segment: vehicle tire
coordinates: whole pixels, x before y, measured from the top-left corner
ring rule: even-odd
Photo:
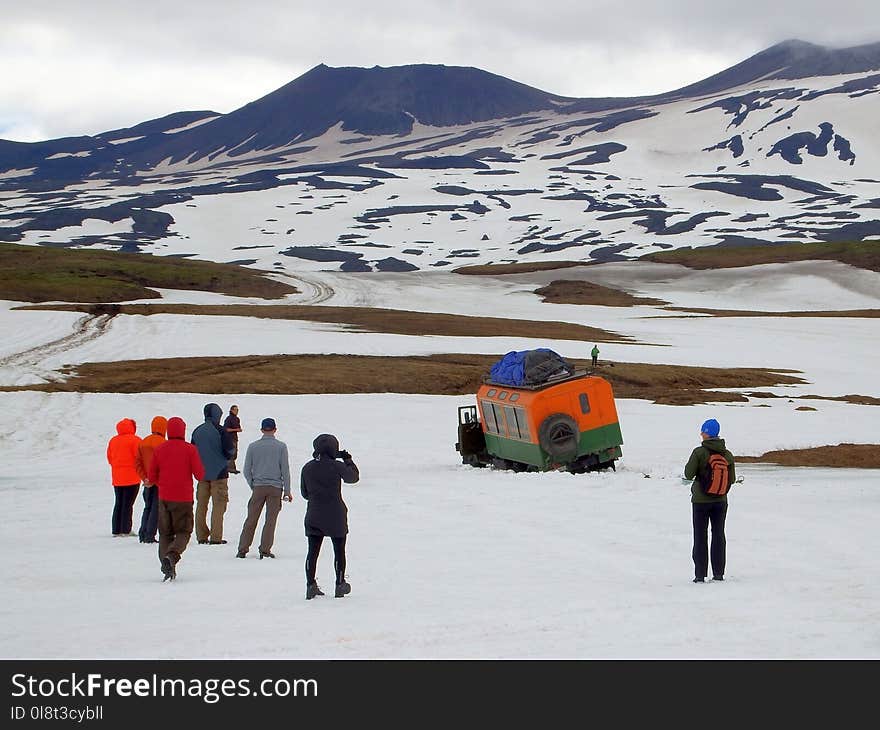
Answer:
[[[539,427],[538,437],[541,448],[551,456],[556,462],[565,463],[575,458],[577,454],[579,434],[576,422],[570,416],[560,413],[556,413],[546,417]]]

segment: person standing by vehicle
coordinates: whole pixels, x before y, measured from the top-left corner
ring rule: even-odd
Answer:
[[[205,421],[192,432],[191,442],[198,450],[201,461],[204,466],[204,477],[199,480],[196,491],[195,531],[198,543],[217,545],[227,543],[223,538],[223,522],[228,503],[228,461],[232,452],[230,435],[225,432],[220,424],[222,408],[214,402],[205,405],[203,410]],[[211,523],[209,529],[207,517],[209,499],[211,504]]]
[[[133,506],[136,499],[141,479],[136,467],[138,449],[141,439],[136,434],[136,421],[125,417],[116,424],[117,435],[109,440],[106,452],[106,458],[111,467],[111,476],[115,499],[112,517],[112,533],[114,537],[131,535],[132,529]]]
[[[144,507],[138,536],[141,543],[157,543],[156,535],[158,527],[158,491],[155,486],[148,478],[148,470],[155,448],[164,443],[167,425],[167,419],[162,416],[157,416],[152,419],[151,426],[151,434],[143,439],[139,445],[136,461],[136,468],[140,477],[143,481],[143,494]]]
[[[591,351],[592,365],[593,368],[596,368],[599,352],[598,346],[595,343]]]
[[[239,410],[238,405],[232,405],[226,418],[223,423],[223,427],[226,433],[230,435],[232,443],[232,454],[228,463],[228,470],[230,474],[236,474],[240,473],[236,466],[236,461],[238,454],[238,435],[242,430],[238,414]]]
[[[725,440],[719,438],[720,426],[717,420],[709,419],[702,424],[700,432],[702,443],[692,451],[684,470],[685,479],[692,479],[691,490],[693,534],[693,545],[692,554],[695,570],[694,583],[703,583],[707,577],[710,554],[713,580],[722,582],[726,565],[726,547],[725,524],[728,507],[727,492],[736,479],[734,457],[726,447]],[[710,522],[712,527],[711,553],[708,544],[708,530]]]
[[[313,459],[304,465],[301,472],[301,494],[308,502],[304,523],[308,544],[308,551],[306,563],[307,600],[323,594],[316,581],[317,562],[324,537],[330,537],[333,545],[336,584],[335,597],[342,598],[352,590],[345,577],[346,560],[345,545],[348,532],[347,507],[342,498],[341,483],[353,484],[359,482],[359,470],[348,451],[340,451],[337,438],[330,434],[320,434],[313,442]]]
[[[167,423],[168,440],[156,448],[148,468],[148,479],[158,491],[158,523],[159,539],[158,556],[165,581],[176,579],[176,567],[189,542],[193,527],[193,478],[200,481],[204,476],[204,469],[196,447],[185,441],[186,424],[180,417],[171,417]]]
[[[277,518],[282,506],[282,498],[288,502],[292,501],[288,452],[286,444],[276,438],[277,425],[273,418],[263,418],[261,425],[262,438],[248,445],[244,466],[244,476],[252,492],[247,509],[247,514],[239,540],[237,558],[245,558],[254,537],[256,527],[260,514],[265,506],[265,518],[259,548],[259,558],[276,558],[271,549],[273,544]]]

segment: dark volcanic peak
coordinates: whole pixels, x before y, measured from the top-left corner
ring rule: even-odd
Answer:
[[[797,40],[788,40],[769,49],[764,54],[774,52],[787,62],[782,72],[775,74],[774,78],[792,79],[843,74],[861,73],[880,69],[880,43],[875,43],[840,49],[836,49],[819,46]]]
[[[534,111],[551,108],[557,103],[572,101],[476,68],[425,64],[389,67],[358,68],[354,67],[332,68],[321,64],[279,90],[245,107],[281,105],[287,107],[305,93],[311,102],[335,109],[346,130],[367,134],[387,133],[389,123],[399,132],[410,131],[413,117],[422,123],[434,126],[448,126],[517,116]]]
[[[842,49],[834,49],[794,39],[784,41],[756,54],[733,66],[707,78],[679,89],[654,95],[634,97],[614,97],[574,99],[565,110],[571,112],[594,112],[628,108],[646,104],[655,104],[710,95],[768,79],[781,79],[790,80],[820,76],[862,73],[880,68],[880,43],[871,44]]]
[[[345,132],[363,135],[407,134],[415,121],[434,126],[458,125],[521,115],[572,101],[475,68],[437,65],[415,65],[385,68],[332,68],[321,64],[270,94],[199,128],[180,134],[159,151],[160,158],[196,160],[226,150],[235,155],[269,149],[319,136],[341,122]]]
[[[880,69],[880,43],[876,43],[843,49],[833,49],[793,39],[781,42],[717,74],[671,93],[677,97],[704,95],[722,91],[764,79],[783,79],[790,80],[821,76],[860,73]]]

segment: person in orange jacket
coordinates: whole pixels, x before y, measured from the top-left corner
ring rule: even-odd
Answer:
[[[136,422],[129,418],[124,418],[116,424],[117,435],[109,440],[107,448],[107,460],[111,467],[111,475],[115,496],[115,501],[112,517],[112,533],[114,537],[132,535],[132,514],[140,483],[140,478],[136,466],[139,445],[142,440],[136,434]]]
[[[167,426],[167,419],[162,416],[157,416],[152,419],[151,426],[151,434],[143,439],[138,448],[136,463],[136,468],[140,477],[143,481],[143,494],[144,507],[138,536],[141,543],[158,543],[156,537],[158,526],[158,491],[155,485],[148,479],[148,470],[155,448],[165,442],[165,437]]]

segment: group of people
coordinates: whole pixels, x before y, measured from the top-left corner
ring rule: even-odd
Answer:
[[[143,485],[144,510],[138,535],[141,543],[158,543],[158,555],[164,580],[175,580],[180,559],[195,529],[198,544],[219,545],[228,543],[223,537],[224,517],[229,500],[228,475],[242,473],[251,491],[236,553],[238,558],[247,558],[261,514],[265,514],[258,550],[260,559],[276,557],[272,552],[277,519],[284,501],[293,501],[287,444],[276,438],[277,424],[272,417],[261,421],[261,437],[248,446],[242,471],[237,470],[238,436],[242,429],[235,404],[221,425],[222,409],[216,402],[204,405],[204,422],[193,430],[190,442],[185,441],[186,425],[182,418],[157,416],[151,421],[151,435],[140,439],[134,419],[124,418],[116,426],[117,434],[108,442],[107,453],[115,495],[112,522],[113,537],[132,535],[133,507],[139,488]],[[317,584],[316,569],[323,538],[330,537],[334,549],[335,597],[344,597],[352,589],[345,576],[346,561],[347,509],[341,491],[342,482],[352,484],[359,482],[359,470],[348,451],[340,451],[338,439],[331,434],[320,434],[313,441],[313,457],[301,470],[300,491],[307,504],[304,523],[308,546],[306,565],[306,599],[325,594]],[[195,479],[195,511],[193,481]]]
[[[237,406],[232,406],[224,425],[219,424],[222,410],[215,402],[204,406],[205,421],[193,431],[190,444],[185,441],[186,424],[181,418],[156,416],[151,423],[152,434],[143,439],[136,435],[136,421],[126,418],[116,424],[117,435],[110,440],[107,451],[115,494],[112,524],[113,536],[131,535],[133,505],[142,480],[144,507],[139,534],[140,542],[155,543],[158,529],[159,560],[166,581],[176,578],[176,568],[195,528],[198,544],[223,545],[223,520],[228,500],[228,475],[234,470],[240,424]],[[308,503],[303,524],[309,547],[305,564],[307,600],[324,594],[316,582],[317,563],[324,537],[330,537],[334,551],[335,597],[343,597],[352,590],[345,576],[346,561],[347,511],[340,486],[359,482],[359,470],[348,451],[340,450],[336,436],[321,433],[314,439],[312,459],[301,468],[300,491]],[[728,506],[727,493],[736,480],[735,460],[720,435],[720,423],[710,418],[700,426],[701,444],[693,450],[684,468],[685,478],[691,480],[694,583],[704,583],[711,568],[713,581],[723,581],[726,564],[725,524]],[[277,425],[273,418],[262,419],[261,438],[247,446],[243,472],[251,493],[235,556],[247,558],[261,513],[266,513],[258,549],[260,559],[276,557],[272,552],[277,519],[284,501],[293,501],[287,444],[276,438]],[[193,478],[197,479],[195,516],[193,512]],[[209,500],[211,505],[210,525],[207,518]]]

